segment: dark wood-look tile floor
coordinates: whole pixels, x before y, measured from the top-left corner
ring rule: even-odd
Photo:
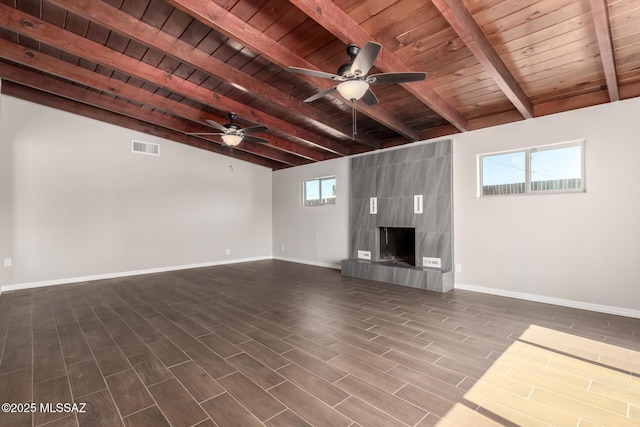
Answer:
[[[0,426],[186,426],[383,426],[640,426],[640,320],[457,290],[443,294],[341,276],[338,271],[272,260],[11,292],[0,295],[0,403],[36,403],[36,412],[0,413]],[[85,412],[43,411],[40,404],[83,404]]]

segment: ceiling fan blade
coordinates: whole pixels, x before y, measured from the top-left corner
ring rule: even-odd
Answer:
[[[367,42],[357,55],[351,67],[351,73],[357,76],[363,76],[367,74],[373,65],[378,55],[381,48],[380,44],[372,42]]]
[[[244,135],[243,138],[243,140],[256,143],[261,143],[266,144],[270,141],[264,138],[248,135]]]
[[[223,132],[227,131],[226,130],[226,128],[222,125],[212,120],[207,119],[206,122],[213,127]]]
[[[304,100],[306,103],[314,101],[327,95],[333,92],[338,88],[334,87],[333,87],[318,93]]]
[[[315,77],[328,79],[333,80],[342,80],[342,77],[335,74],[314,70],[296,67],[287,67],[286,69],[291,72],[307,75]]]
[[[223,133],[186,133],[187,135],[198,136],[204,136],[223,135]]]
[[[396,73],[386,73],[376,74],[372,75],[367,78],[367,82],[371,84],[393,84],[410,82],[421,81],[425,79],[427,73],[423,72],[398,72]]]
[[[259,132],[262,132],[268,129],[267,128],[266,126],[259,125],[255,126],[249,127],[241,130],[244,135],[246,135]]]
[[[371,106],[375,105],[379,102],[376,96],[371,89],[368,89],[365,93],[363,97],[361,99],[366,105]]]

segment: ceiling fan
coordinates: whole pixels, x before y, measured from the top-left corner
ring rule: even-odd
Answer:
[[[260,125],[248,127],[243,129],[237,124],[235,122],[237,115],[233,113],[229,112],[229,123],[222,125],[212,120],[207,119],[206,122],[220,132],[200,133],[188,133],[188,135],[200,136],[217,135],[221,136],[222,141],[228,146],[233,147],[237,146],[243,140],[256,143],[269,143],[267,139],[251,135],[254,133],[261,132],[267,130],[267,127]]]
[[[354,102],[361,99],[367,105],[372,106],[378,103],[378,99],[369,86],[371,85],[404,83],[425,80],[426,72],[397,72],[374,74],[367,76],[375,61],[381,48],[380,44],[373,42],[367,42],[361,50],[355,43],[347,46],[346,53],[352,59],[341,66],[335,74],[297,67],[287,67],[288,71],[341,82],[337,86],[323,91],[304,100],[304,102],[311,102],[337,90],[346,100]]]

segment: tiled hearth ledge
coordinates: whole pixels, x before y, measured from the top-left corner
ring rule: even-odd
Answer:
[[[438,269],[391,265],[383,263],[357,259],[348,259],[342,261],[341,266],[343,275],[391,283],[439,292],[446,292],[454,288],[454,277],[452,271],[443,271]]]

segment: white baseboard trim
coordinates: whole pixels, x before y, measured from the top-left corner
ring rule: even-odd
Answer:
[[[273,259],[284,261],[310,265],[341,270],[341,264],[335,264],[322,262],[312,261],[301,259],[292,258],[276,256],[273,256]]]
[[[109,279],[140,275],[166,272],[189,269],[241,263],[245,262],[258,261],[272,259],[272,256],[264,256],[260,257],[255,257],[202,263],[185,265],[162,267],[149,269],[120,272],[78,277],[50,280],[6,285],[0,286],[0,293],[5,292],[33,288],[92,281]]]
[[[456,282],[454,288],[457,289],[506,297],[561,306],[586,310],[634,318],[640,318],[640,310],[636,310],[618,307],[591,303],[532,294],[479,286],[465,284]]]

